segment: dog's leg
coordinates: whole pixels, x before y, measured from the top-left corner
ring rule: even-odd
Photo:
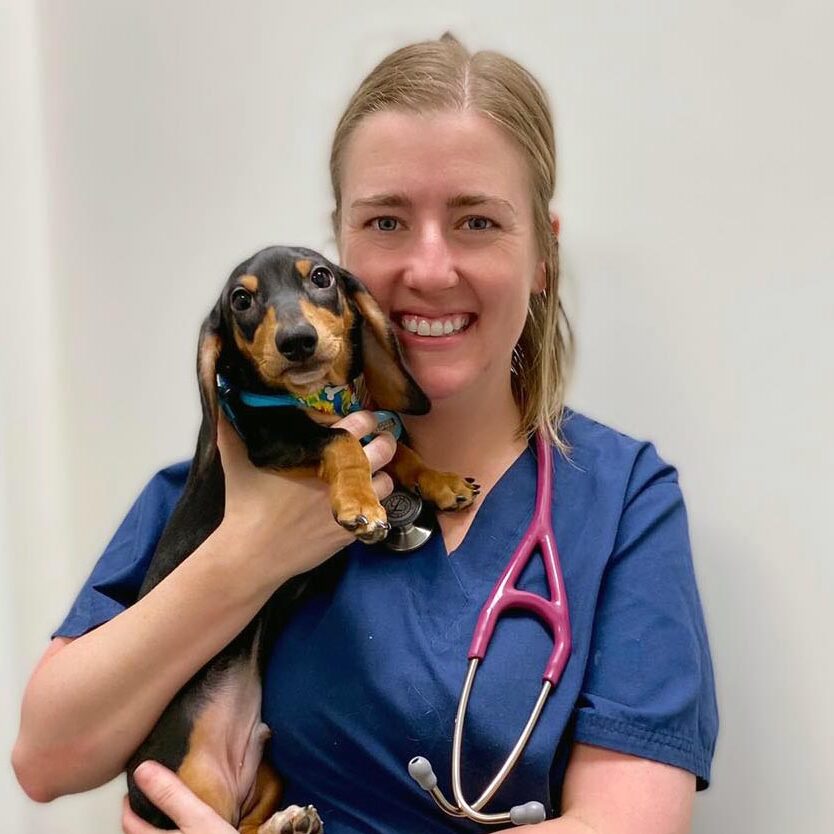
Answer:
[[[331,486],[331,500],[334,515],[339,524],[352,532],[363,542],[371,543],[383,540],[389,529],[386,513],[378,499],[372,485],[372,475],[369,462],[358,440],[347,432],[334,430],[333,437],[322,450],[318,476]]]
[[[262,760],[257,771],[256,780],[242,810],[242,816],[239,826],[239,834],[257,834],[261,826],[272,816],[280,801],[282,790],[282,784],[276,772],[266,761]]]
[[[470,506],[480,490],[473,479],[464,479],[452,472],[441,472],[427,467],[417,453],[399,442],[395,455],[391,462],[384,469],[392,476],[393,480],[407,488],[413,489],[422,497],[442,510],[459,510]]]
[[[275,771],[266,761],[262,761],[258,771],[257,778],[239,826],[239,834],[320,834],[323,830],[323,825],[314,807],[301,808],[293,805],[279,812],[274,812],[279,802],[282,791],[282,783]]]

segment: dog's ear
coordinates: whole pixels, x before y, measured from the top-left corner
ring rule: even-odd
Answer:
[[[202,409],[202,420],[198,443],[198,464],[201,469],[211,463],[217,451],[218,400],[216,379],[217,363],[223,348],[222,325],[222,309],[220,299],[202,324],[199,337],[197,363],[197,373]]]
[[[426,414],[430,409],[430,402],[406,368],[400,347],[392,328],[378,304],[359,280],[345,270],[341,270],[348,296],[361,319],[360,335],[362,358],[362,370],[367,390],[378,408],[415,415]]]

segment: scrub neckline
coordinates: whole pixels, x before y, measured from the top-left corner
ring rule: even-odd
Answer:
[[[444,556],[448,559],[455,560],[460,558],[460,554],[478,533],[477,527],[483,526],[486,516],[481,517],[485,510],[490,513],[489,506],[495,503],[503,487],[519,467],[528,454],[533,454],[530,442],[526,445],[503,472],[484,498],[477,510],[462,539],[452,551],[448,550],[442,531],[438,521],[436,534],[442,547]]]

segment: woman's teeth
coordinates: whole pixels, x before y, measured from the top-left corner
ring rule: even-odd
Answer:
[[[435,337],[449,335],[461,331],[466,328],[469,322],[469,315],[462,314],[446,318],[431,319],[406,315],[401,317],[401,325],[404,329],[421,336],[428,336]]]

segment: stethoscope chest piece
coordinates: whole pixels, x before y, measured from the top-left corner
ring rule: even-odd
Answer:
[[[422,499],[410,492],[400,489],[396,489],[381,502],[386,511],[391,529],[385,541],[385,546],[396,552],[409,552],[422,546],[430,537],[433,531],[433,523],[429,514],[424,512]]]

